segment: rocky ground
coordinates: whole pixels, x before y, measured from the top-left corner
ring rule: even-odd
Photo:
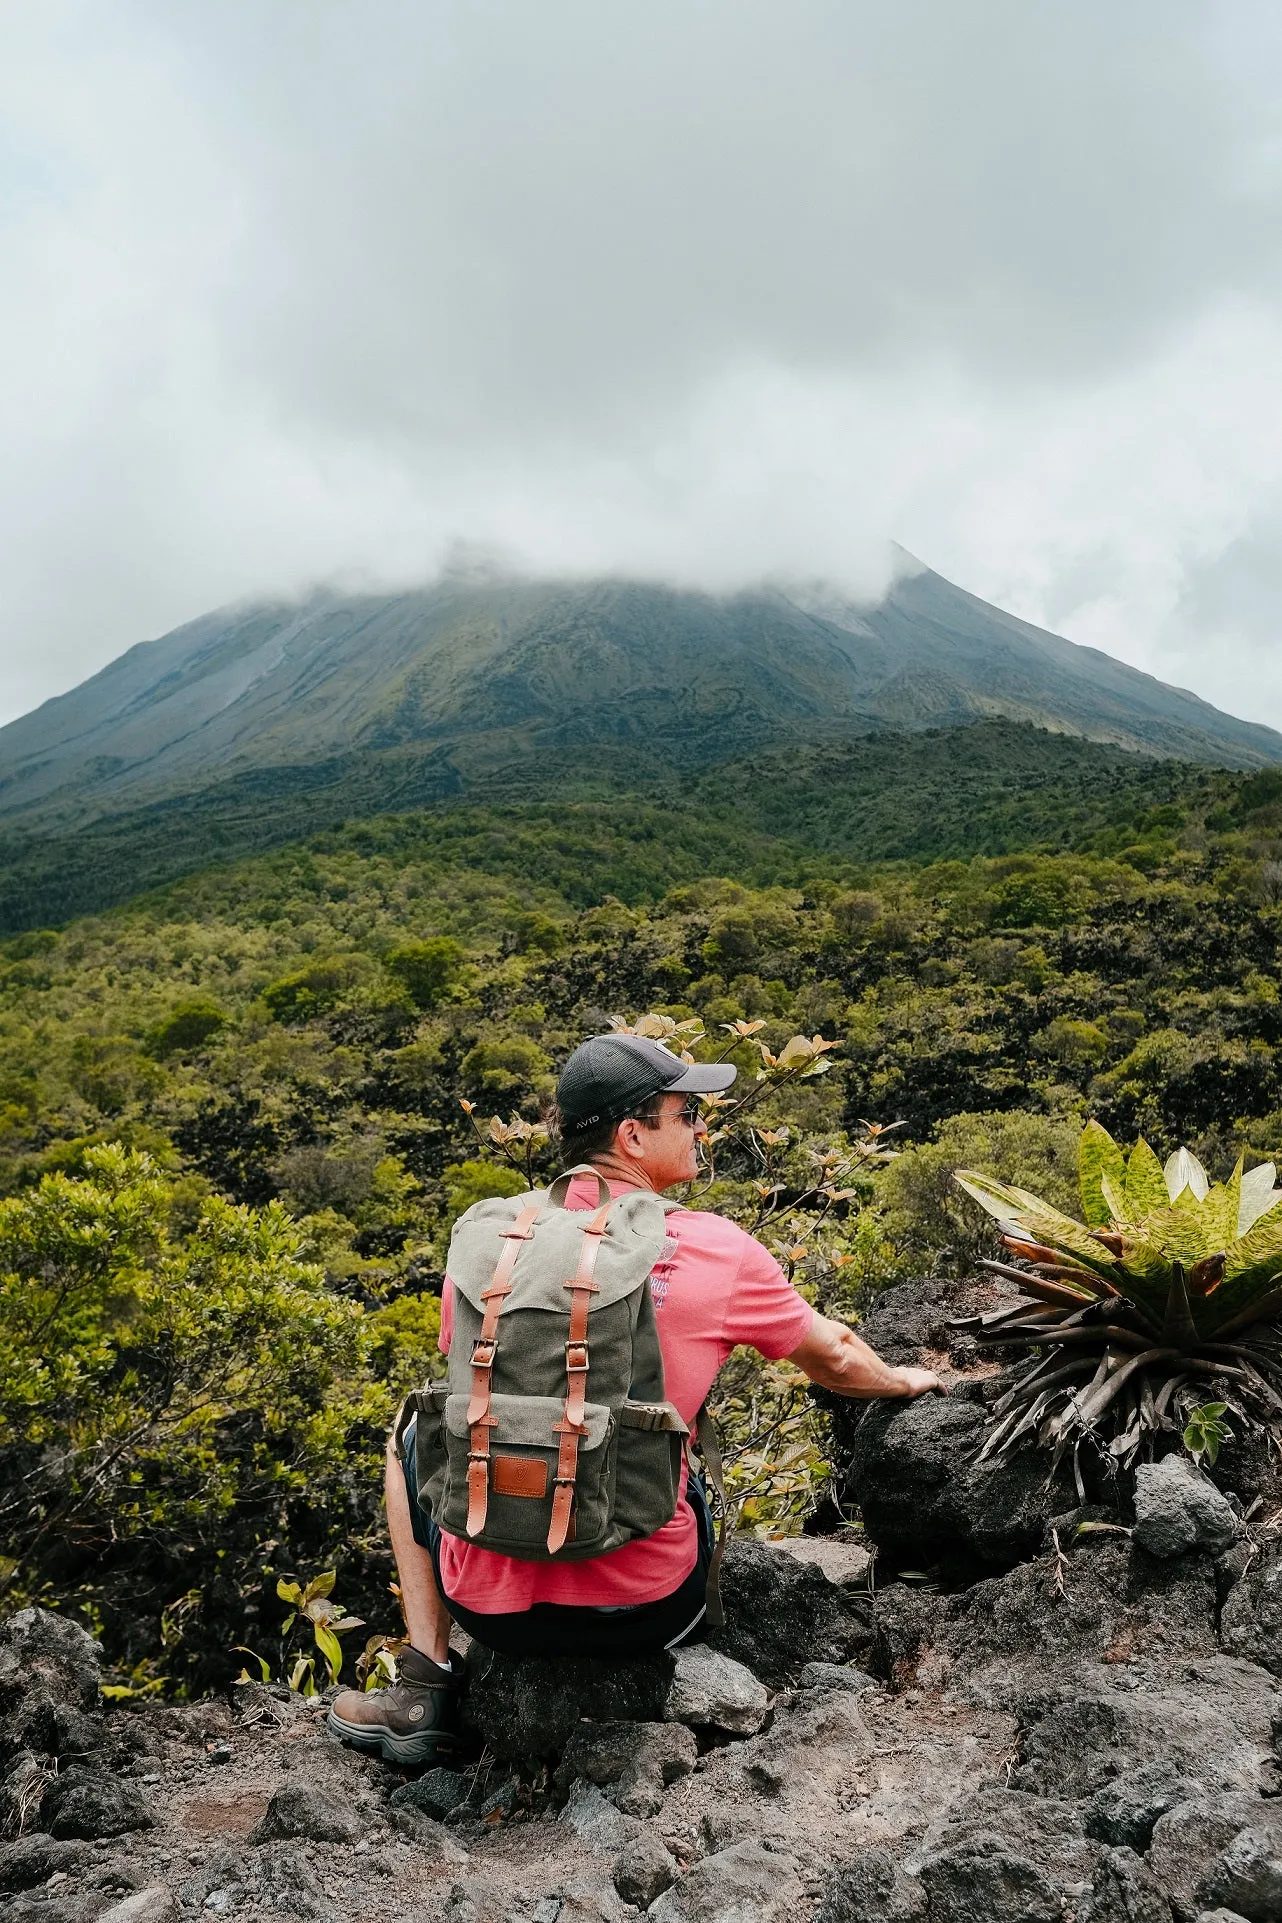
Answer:
[[[935,1358],[954,1386],[949,1399],[840,1412],[834,1435],[847,1504],[862,1506],[878,1561],[854,1529],[784,1547],[739,1543],[728,1560],[728,1627],[714,1647],[626,1667],[512,1662],[469,1651],[468,1767],[413,1778],[331,1743],[322,1710],[281,1688],[239,1685],[227,1701],[101,1710],[96,1646],[69,1621],[26,1610],[0,1629],[1,1902],[20,1923],[160,1923],[197,1915],[475,1923],[618,1923],[644,1913],[662,1923],[1001,1923],[1282,1923],[1282,1497],[1266,1459],[1226,1450],[1213,1483],[1175,1456],[1142,1469],[1132,1485],[1046,1486],[1046,1463],[1032,1453],[1006,1468],[977,1470],[971,1459],[994,1378],[949,1326],[959,1293],[927,1284],[884,1297],[869,1332],[886,1353]]]

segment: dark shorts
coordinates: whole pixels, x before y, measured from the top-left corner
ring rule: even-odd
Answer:
[[[418,1503],[413,1422],[404,1435],[402,1461],[415,1539],[432,1557],[437,1584],[454,1620],[477,1642],[500,1653],[534,1656],[585,1656],[618,1660],[653,1653],[699,1638],[704,1622],[707,1572],[715,1540],[714,1525],[702,1485],[693,1476],[688,1479],[686,1497],[697,1518],[699,1555],[690,1574],[676,1590],[656,1601],[621,1607],[605,1607],[536,1603],[528,1611],[492,1614],[477,1612],[451,1600],[440,1577],[440,1526],[423,1514]]]

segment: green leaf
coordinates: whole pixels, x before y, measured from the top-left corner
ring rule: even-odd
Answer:
[[[1116,1183],[1106,1170],[1101,1177],[1101,1188],[1102,1198],[1109,1212],[1109,1220],[1100,1226],[1111,1227],[1127,1223],[1127,1208],[1123,1187]]]
[[[1078,1153],[1079,1179],[1083,1213],[1086,1223],[1093,1228],[1107,1228],[1116,1217],[1102,1191],[1102,1179],[1107,1176],[1119,1192],[1125,1192],[1126,1164],[1122,1152],[1111,1136],[1098,1122],[1089,1121],[1081,1136]]]
[[[325,1659],[329,1673],[331,1683],[337,1682],[342,1666],[343,1654],[340,1642],[328,1626],[319,1622],[314,1625],[315,1640]]]
[[[242,1653],[252,1658],[259,1666],[261,1673],[261,1682],[268,1683],[271,1679],[270,1667],[266,1660],[256,1652],[246,1646],[240,1645],[232,1645],[233,1653]]]
[[[1191,1189],[1195,1198],[1201,1200],[1208,1194],[1209,1181],[1201,1162],[1185,1147],[1181,1146],[1168,1160],[1163,1171],[1170,1201],[1175,1203],[1186,1188]]]
[[[336,1571],[332,1569],[310,1580],[304,1592],[304,1600],[308,1602],[319,1597],[327,1597],[332,1594],[336,1579]]]
[[[279,1599],[296,1604],[300,1604],[303,1598],[303,1592],[299,1584],[280,1578],[277,1584],[277,1593]]]
[[[955,1171],[954,1179],[963,1190],[1001,1224],[1028,1239],[1040,1242],[1072,1254],[1077,1261],[1094,1272],[1113,1280],[1116,1266],[1107,1252],[1085,1226],[1062,1214],[1036,1196],[1019,1188],[1003,1184],[972,1170]]]
[[[1136,1143],[1127,1164],[1125,1185],[1129,1220],[1139,1222],[1152,1211],[1168,1208],[1170,1200],[1161,1164],[1148,1143],[1141,1137]]]

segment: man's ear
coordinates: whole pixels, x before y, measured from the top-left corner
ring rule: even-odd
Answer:
[[[642,1126],[636,1119],[629,1117],[623,1119],[617,1126],[614,1145],[616,1151],[634,1159],[643,1159],[642,1139]]]

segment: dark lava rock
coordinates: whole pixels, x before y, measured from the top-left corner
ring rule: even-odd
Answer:
[[[790,1855],[770,1850],[757,1841],[744,1840],[697,1863],[680,1880],[653,1902],[647,1914],[656,1923],[795,1923],[803,1913],[803,1890]]]
[[[178,1894],[184,1910],[201,1910],[215,1890],[227,1891],[233,1909],[240,1909],[242,1897],[262,1899],[267,1907],[286,1915],[329,1920],[333,1913],[323,1899],[320,1878],[303,1848],[291,1842],[272,1842],[257,1850],[235,1844],[215,1853],[180,1886]]]
[[[0,1689],[7,1696],[35,1685],[45,1688],[55,1701],[91,1710],[98,1706],[101,1646],[71,1619],[34,1606],[16,1612],[0,1628]]]
[[[948,1609],[948,1602],[934,1591],[903,1583],[891,1583],[876,1592],[873,1606],[875,1637],[870,1659],[878,1673],[888,1679],[901,1682],[909,1677],[919,1656],[935,1643]]]
[[[836,1665],[819,1662],[805,1664],[801,1672],[798,1685],[802,1689],[838,1689],[858,1694],[877,1687],[877,1680],[865,1671],[853,1666]]]
[[[1239,1833],[1267,1809],[1258,1798],[1230,1794],[1210,1800],[1195,1798],[1176,1806],[1156,1822],[1148,1854],[1149,1867],[1170,1903],[1178,1923],[1190,1923],[1206,1905],[1198,1894],[1204,1880]]]
[[[44,1834],[28,1834],[0,1848],[0,1891],[9,1893],[47,1883],[49,1877],[58,1872],[70,1872],[84,1863],[90,1853],[84,1841],[58,1840]]]
[[[362,1833],[362,1825],[349,1801],[337,1792],[315,1784],[288,1784],[275,1792],[263,1817],[251,1833],[250,1841],[256,1843],[275,1838],[301,1838],[324,1842],[355,1842]]]
[[[619,1896],[626,1902],[644,1910],[675,1881],[678,1871],[677,1863],[658,1837],[646,1830],[623,1850],[613,1865],[613,1881]]]
[[[57,1838],[94,1840],[152,1827],[155,1820],[149,1801],[137,1785],[119,1777],[94,1773],[75,1764],[48,1785],[41,1803],[41,1823]]]
[[[832,1871],[812,1923],[909,1923],[925,1914],[926,1900],[919,1883],[899,1870],[887,1850],[874,1847],[863,1850],[854,1859]]]
[[[554,1780],[564,1794],[579,1776],[599,1786],[611,1786],[612,1800],[623,1813],[642,1818],[658,1813],[666,1787],[692,1771],[698,1754],[694,1735],[680,1723],[583,1723],[572,1734]]]
[[[978,1464],[974,1459],[989,1428],[983,1405],[955,1393],[947,1397],[927,1396],[908,1402],[845,1403],[832,1411],[834,1453],[842,1486],[842,1504],[859,1506],[867,1533],[890,1568],[939,1569],[951,1580],[1007,1568],[1038,1553],[1049,1511],[1068,1507],[1073,1493],[1067,1483],[1047,1494],[1047,1457],[1033,1446],[1010,1458]]]
[[[482,1740],[499,1760],[537,1763],[558,1757],[582,1720],[661,1722],[675,1663],[667,1655],[616,1664],[594,1659],[515,1658],[486,1651],[474,1644],[469,1654],[470,1688],[463,1707],[463,1728]]]
[[[460,1773],[443,1767],[436,1767],[426,1771],[422,1776],[397,1788],[389,1798],[392,1808],[414,1808],[439,1821],[467,1800],[468,1784]]]
[[[806,1691],[781,1698],[769,1729],[746,1742],[738,1753],[741,1766],[756,1789],[775,1796],[790,1782],[804,1781],[816,1747],[838,1746],[850,1763],[871,1758],[874,1745],[859,1709],[858,1700],[848,1692]]]
[[[1091,1897],[1084,1913],[1083,1923],[1171,1923],[1170,1905],[1145,1862],[1131,1848],[1119,1847],[1105,1851],[1096,1870]]]
[[[1276,1824],[1269,1827],[1255,1826],[1241,1830],[1202,1879],[1195,1894],[1207,1906],[1224,1906],[1246,1918],[1249,1923],[1275,1923],[1282,1914],[1282,1833]]]
[[[919,1876],[928,1901],[931,1923],[1062,1923],[1063,1906],[1056,1886],[1030,1860],[1014,1851],[1000,1833],[981,1833],[925,1858]]]
[[[1282,1676],[1282,1557],[1273,1554],[1252,1565],[1229,1593],[1221,1612],[1220,1633],[1223,1645],[1230,1653],[1260,1664],[1277,1676]]]
[[[1164,1558],[1197,1552],[1214,1557],[1225,1551],[1241,1531],[1238,1519],[1224,1495],[1183,1455],[1171,1454],[1156,1463],[1141,1464],[1134,1473],[1135,1540],[1149,1555]]]
[[[1086,1823],[1088,1834],[1107,1844],[1126,1847],[1141,1853],[1148,1849],[1155,1823],[1179,1802],[1187,1800],[1188,1788],[1180,1774],[1165,1765],[1150,1765],[1126,1773],[1104,1784],[1094,1795]]]
[[[773,1690],[790,1685],[807,1662],[841,1663],[870,1649],[873,1625],[867,1605],[856,1601],[849,1591],[831,1581],[818,1566],[746,1537],[731,1543],[724,1562],[721,1582],[726,1618],[724,1628],[709,1632],[708,1643],[751,1669]]]

